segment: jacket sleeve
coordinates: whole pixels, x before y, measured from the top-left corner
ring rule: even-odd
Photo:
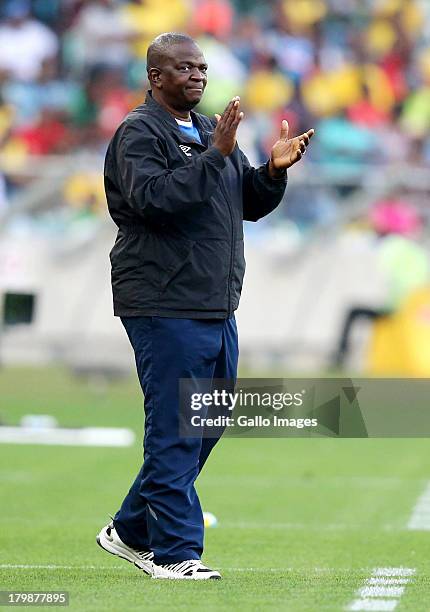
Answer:
[[[255,221],[267,215],[271,212],[278,206],[282,199],[287,185],[287,173],[279,179],[274,179],[270,177],[268,170],[268,163],[258,168],[253,168],[244,153],[240,151],[243,168],[243,216],[244,220]]]
[[[209,199],[217,187],[220,177],[220,172],[226,165],[224,157],[215,147],[211,147],[202,154],[189,159],[187,164],[176,169],[170,169],[160,141],[144,124],[125,124],[118,136],[116,151],[117,176],[123,196],[138,215],[148,219],[159,220],[170,214],[177,214],[202,205]]]

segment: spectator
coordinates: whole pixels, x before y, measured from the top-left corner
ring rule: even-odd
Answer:
[[[72,69],[83,71],[89,67],[103,63],[125,68],[131,57],[130,44],[135,38],[135,32],[132,27],[127,21],[121,6],[113,0],[85,0],[84,5],[68,35],[68,56],[67,61]]]
[[[192,27],[196,29],[197,33],[214,35],[217,39],[227,40],[231,32],[233,24],[233,11],[230,3],[226,0],[198,0],[196,8],[193,12]]]
[[[102,64],[94,67],[89,71],[83,87],[79,89],[71,106],[71,120],[77,132],[79,132],[77,143],[81,146],[92,148],[102,146],[112,135],[118,124],[131,108],[129,101],[130,94],[123,82],[123,72],[111,66]]]
[[[207,87],[205,91],[205,98],[201,106],[202,112],[212,115],[225,106],[225,101],[234,96],[242,94],[242,89],[247,77],[247,73],[243,64],[238,60],[230,49],[228,45],[209,36],[198,39],[198,44],[202,48],[207,62],[210,68],[210,79]]]
[[[429,273],[430,269],[428,255],[425,249],[415,241],[422,227],[422,221],[416,209],[397,195],[392,195],[386,199],[377,202],[372,209],[370,215],[370,221],[379,241],[377,257],[379,269],[386,279],[387,292],[385,302],[378,307],[367,304],[359,304],[352,307],[345,316],[333,365],[337,368],[343,367],[350,348],[350,334],[356,321],[363,318],[375,321],[393,314],[400,308],[413,291],[428,284],[430,277]]]
[[[15,137],[23,143],[27,152],[32,155],[64,154],[68,152],[72,145],[72,136],[65,120],[64,113],[53,109],[43,108],[36,122],[15,131]]]
[[[271,113],[281,108],[285,108],[291,101],[294,93],[294,87],[290,79],[282,74],[276,66],[276,62],[267,57],[267,61],[261,62],[261,67],[257,66],[248,79],[245,89],[245,102],[249,110],[253,113]]]
[[[71,99],[75,96],[78,89],[77,83],[60,77],[58,62],[56,57],[49,57],[42,61],[38,75],[34,81],[26,81],[10,80],[3,86],[3,97],[8,104],[14,107],[16,123],[21,126],[37,121],[43,109],[47,108],[65,111],[69,109]]]
[[[136,38],[132,46],[132,54],[139,60],[144,61],[146,57],[146,51],[151,40],[157,35],[165,31],[182,30],[187,28],[191,11],[191,4],[190,0],[142,0],[129,0],[124,3],[123,9],[125,21],[133,30],[138,36]]]
[[[8,0],[1,12],[5,20],[0,26],[0,70],[5,72],[9,77],[25,81],[31,81],[36,79],[45,60],[56,56],[59,47],[57,37],[48,27],[30,16],[30,5],[28,0]]]

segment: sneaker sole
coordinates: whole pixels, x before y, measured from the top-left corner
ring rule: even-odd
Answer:
[[[199,581],[218,580],[222,580],[221,576],[214,576],[207,578],[203,578],[184,576],[157,576],[153,574],[151,579],[158,580],[190,580]]]
[[[141,570],[148,575],[151,576],[153,575],[153,565],[151,561],[147,562],[137,559],[130,554],[122,548],[118,547],[112,542],[107,539],[102,531],[97,535],[96,540],[97,544],[104,550],[133,564],[137,569]]]

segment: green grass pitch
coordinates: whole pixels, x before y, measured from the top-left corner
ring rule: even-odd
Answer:
[[[221,610],[314,612],[342,610],[355,598],[355,593],[375,567],[415,567],[416,574],[399,601],[396,611],[427,612],[430,608],[430,532],[407,531],[406,526],[414,505],[430,478],[430,440],[226,439],[220,441],[197,484],[203,507],[217,516],[220,525],[206,531],[205,562],[222,571],[224,580],[207,583],[160,581],[150,579],[126,562],[105,553],[95,543],[96,534],[116,510],[141,463],[142,402],[135,378],[106,387],[78,382],[60,369],[1,369],[0,373],[0,419],[7,424],[17,423],[23,414],[54,414],[62,426],[97,425],[130,427],[137,432],[136,446],[126,449],[0,445],[0,590],[69,590],[71,610]]]

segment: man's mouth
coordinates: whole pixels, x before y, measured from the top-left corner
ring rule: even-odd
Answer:
[[[188,91],[192,91],[196,92],[203,93],[203,88],[201,87],[188,87],[187,89]]]

